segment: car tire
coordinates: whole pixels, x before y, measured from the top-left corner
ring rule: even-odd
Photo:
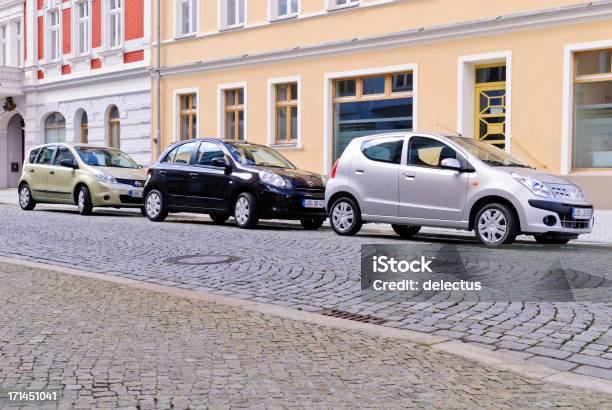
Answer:
[[[420,231],[421,227],[422,226],[404,225],[398,225],[392,224],[394,225],[391,225],[394,231],[402,238],[410,238],[415,235]]]
[[[572,238],[555,237],[551,237],[546,235],[534,235],[534,238],[538,244],[545,244],[562,245],[567,244]]]
[[[237,196],[234,208],[234,216],[237,226],[244,229],[248,229],[255,228],[257,225],[259,220],[258,209],[256,199],[251,193],[244,192]]]
[[[168,212],[163,194],[158,189],[153,189],[149,191],[145,199],[145,209],[146,215],[151,221],[156,222],[162,222],[168,216]]]
[[[208,215],[214,223],[220,225],[222,225],[229,219],[230,215],[226,214],[212,213]]]
[[[81,186],[78,193],[77,199],[77,203],[78,211],[80,215],[91,215],[93,207],[91,199],[91,195],[89,190],[87,186]]]
[[[29,185],[25,184],[20,187],[19,192],[19,202],[21,209],[29,211],[35,209],[36,203],[33,198]]]
[[[478,211],[474,223],[474,229],[478,240],[483,244],[489,247],[496,247],[501,245],[513,243],[519,232],[519,222],[514,213],[508,206],[500,203],[490,203],[484,205]]]
[[[333,202],[330,211],[330,223],[332,228],[338,235],[345,236],[353,236],[359,232],[363,224],[359,207],[353,199],[346,197],[342,197]]]
[[[303,228],[307,230],[316,230],[322,227],[323,223],[324,223],[326,218],[324,217],[306,217],[308,218],[304,218],[300,219],[300,222]]]

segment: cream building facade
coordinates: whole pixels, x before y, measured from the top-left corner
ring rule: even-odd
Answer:
[[[274,146],[298,166],[326,174],[351,138],[374,133],[409,130],[459,134],[496,144],[542,170],[569,177],[581,184],[598,207],[612,208],[612,1],[544,0],[513,2],[501,0],[233,0],[161,0],[160,106],[153,102],[154,116],[160,109],[160,149],[179,139],[208,136],[237,139]]]

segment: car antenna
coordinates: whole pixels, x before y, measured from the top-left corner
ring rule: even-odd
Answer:
[[[440,127],[457,135],[458,136],[462,137],[464,136],[460,133],[452,129],[442,125],[438,123],[436,123],[436,126]]]

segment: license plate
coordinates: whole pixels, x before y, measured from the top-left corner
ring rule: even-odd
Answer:
[[[130,197],[135,198],[142,198],[143,194],[142,195],[142,191],[130,191],[129,194]]]
[[[325,200],[303,199],[303,207],[308,208],[325,208]]]
[[[586,220],[591,219],[592,215],[592,209],[588,208],[572,208],[572,217],[573,219],[582,220]]]

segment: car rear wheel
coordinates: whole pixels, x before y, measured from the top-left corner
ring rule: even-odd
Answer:
[[[32,210],[36,207],[36,203],[33,198],[30,190],[28,185],[24,184],[19,191],[19,201],[20,207],[24,210]]]
[[[145,201],[145,206],[146,216],[152,221],[157,222],[161,222],[167,217],[168,213],[163,195],[159,190],[153,188],[147,195]]]
[[[508,206],[498,203],[487,204],[480,208],[476,216],[474,229],[477,237],[480,242],[487,246],[492,247],[513,243],[518,233],[519,228],[517,219],[512,211]]]
[[[343,197],[336,200],[331,207],[330,218],[330,223],[334,231],[338,234],[344,236],[351,236],[358,233],[362,226],[362,221],[360,211],[358,205],[351,198]]]
[[[229,219],[230,215],[226,214],[212,213],[209,215],[211,219],[215,224],[219,224],[219,225],[223,224]]]
[[[245,192],[240,194],[236,200],[234,210],[234,216],[237,226],[244,229],[253,228],[257,226],[259,220],[257,204],[254,196],[247,192]]]
[[[543,234],[541,235],[534,235],[534,237],[537,243],[542,244],[552,244],[561,245],[566,244],[573,238],[559,237],[553,237]]]
[[[79,190],[77,201],[78,210],[79,214],[84,215],[91,215],[93,207],[91,199],[90,191],[86,186],[82,186]]]
[[[419,232],[421,228],[420,226],[402,225],[391,225],[393,229],[400,237],[405,238],[409,238],[415,235]]]
[[[304,218],[300,219],[300,222],[303,228],[309,230],[316,230],[320,228],[323,224],[326,218],[324,217],[307,217],[309,218]]]

